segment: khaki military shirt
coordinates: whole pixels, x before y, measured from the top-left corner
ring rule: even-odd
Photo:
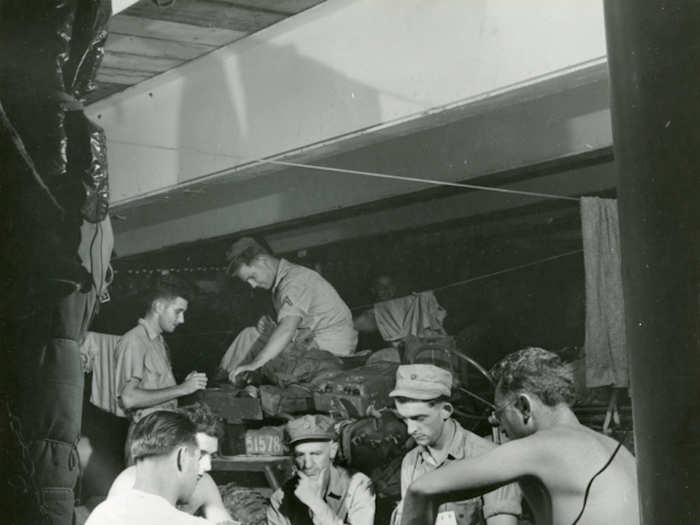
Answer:
[[[116,390],[118,401],[118,415],[131,418],[136,422],[145,415],[158,410],[172,410],[178,407],[175,399],[151,407],[128,411],[124,410],[120,397],[127,382],[133,379],[138,379],[140,388],[150,390],[159,389],[176,386],[176,382],[172,372],[168,351],[162,335],[154,333],[142,318],[138,325],[122,336],[115,350],[116,368]]]
[[[340,356],[347,356],[355,351],[358,336],[353,324],[352,315],[348,307],[330,283],[314,271],[281,259],[272,289],[273,301],[279,323],[284,317],[295,316],[302,318],[297,333],[305,335],[310,334],[318,349],[327,351]]]
[[[403,498],[412,481],[427,473],[434,471],[451,462],[478,456],[494,448],[496,445],[466,430],[454,420],[450,419],[447,424],[453,425],[454,435],[443,456],[435,459],[426,447],[418,446],[410,451],[403,459],[401,471],[401,493]],[[438,512],[453,513],[457,525],[483,525],[486,518],[500,514],[511,514],[517,516],[521,515],[521,491],[516,482],[499,488],[482,496],[458,502],[450,502],[440,506]],[[392,520],[393,525],[400,524],[402,507],[401,500]]]
[[[362,473],[356,473],[352,475],[344,468],[331,466],[328,487],[323,499],[330,509],[326,512],[315,515],[306,507],[303,511],[307,513],[313,525],[373,525],[375,512],[375,495],[370,479]],[[294,522],[290,502],[285,502],[285,494],[281,488],[271,496],[271,503],[267,511],[267,525],[299,525]],[[304,505],[297,500],[297,505]]]

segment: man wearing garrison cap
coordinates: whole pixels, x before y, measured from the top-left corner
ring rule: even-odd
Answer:
[[[246,236],[235,242],[226,254],[229,265],[226,273],[247,283],[253,288],[262,288],[271,291],[277,319],[273,321],[266,316],[260,319],[256,327],[244,329],[222,360],[221,367],[229,372],[229,378],[233,382],[240,373],[259,369],[266,365],[269,371],[288,369],[285,359],[296,342],[303,341],[302,347],[326,351],[338,356],[348,356],[356,350],[357,336],[350,310],[331,284],[315,271],[274,256],[257,241]],[[250,352],[251,342],[261,336],[266,340],[258,352]]]
[[[267,525],[373,525],[375,510],[375,497],[371,482],[368,477],[361,473],[351,473],[345,469],[333,464],[338,448],[332,419],[324,415],[307,415],[288,422],[286,429],[288,442],[292,451],[296,468],[295,476],[272,495],[267,514]]]
[[[480,455],[494,448],[494,444],[466,430],[452,417],[453,408],[450,402],[452,379],[450,372],[430,364],[401,365],[397,370],[395,389],[389,395],[394,399],[397,411],[406,424],[409,433],[418,445],[403,458],[401,472],[401,492],[403,498],[411,482],[426,473],[434,471],[454,461]],[[448,525],[516,525],[521,511],[521,493],[517,484],[510,484],[497,489],[482,496],[458,502],[440,505],[437,523]],[[403,499],[393,514],[392,523],[398,525],[401,521]]]

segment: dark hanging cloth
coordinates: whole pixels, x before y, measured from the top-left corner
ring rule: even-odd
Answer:
[[[4,369],[2,394],[3,436],[4,458],[12,469],[6,477],[2,523],[45,523],[69,525],[73,522],[74,489],[79,472],[76,446],[81,426],[83,378],[80,363],[79,344],[92,315],[93,278],[81,264],[78,252],[83,221],[96,223],[105,219],[108,209],[108,192],[105,138],[103,130],[83,114],[83,99],[94,86],[94,79],[103,55],[112,3],[108,0],[0,0],[0,227],[4,245],[0,259],[0,307]]]

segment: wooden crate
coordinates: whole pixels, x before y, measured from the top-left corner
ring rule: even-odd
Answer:
[[[259,399],[248,397],[236,397],[240,390],[233,387],[223,386],[222,387],[210,388],[198,391],[192,396],[194,400],[202,403],[208,405],[213,412],[221,417],[228,423],[239,423],[248,420],[263,420],[263,414],[262,407]]]

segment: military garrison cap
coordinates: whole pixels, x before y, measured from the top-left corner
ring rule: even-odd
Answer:
[[[291,445],[301,441],[327,441],[335,439],[334,422],[329,416],[321,415],[306,415],[295,419],[287,423],[286,428],[288,439],[288,443]]]
[[[428,364],[412,364],[399,366],[396,373],[396,380],[395,389],[388,395],[391,397],[402,397],[420,400],[429,400],[444,396],[451,396],[452,380],[452,376],[450,372],[434,365]]]

